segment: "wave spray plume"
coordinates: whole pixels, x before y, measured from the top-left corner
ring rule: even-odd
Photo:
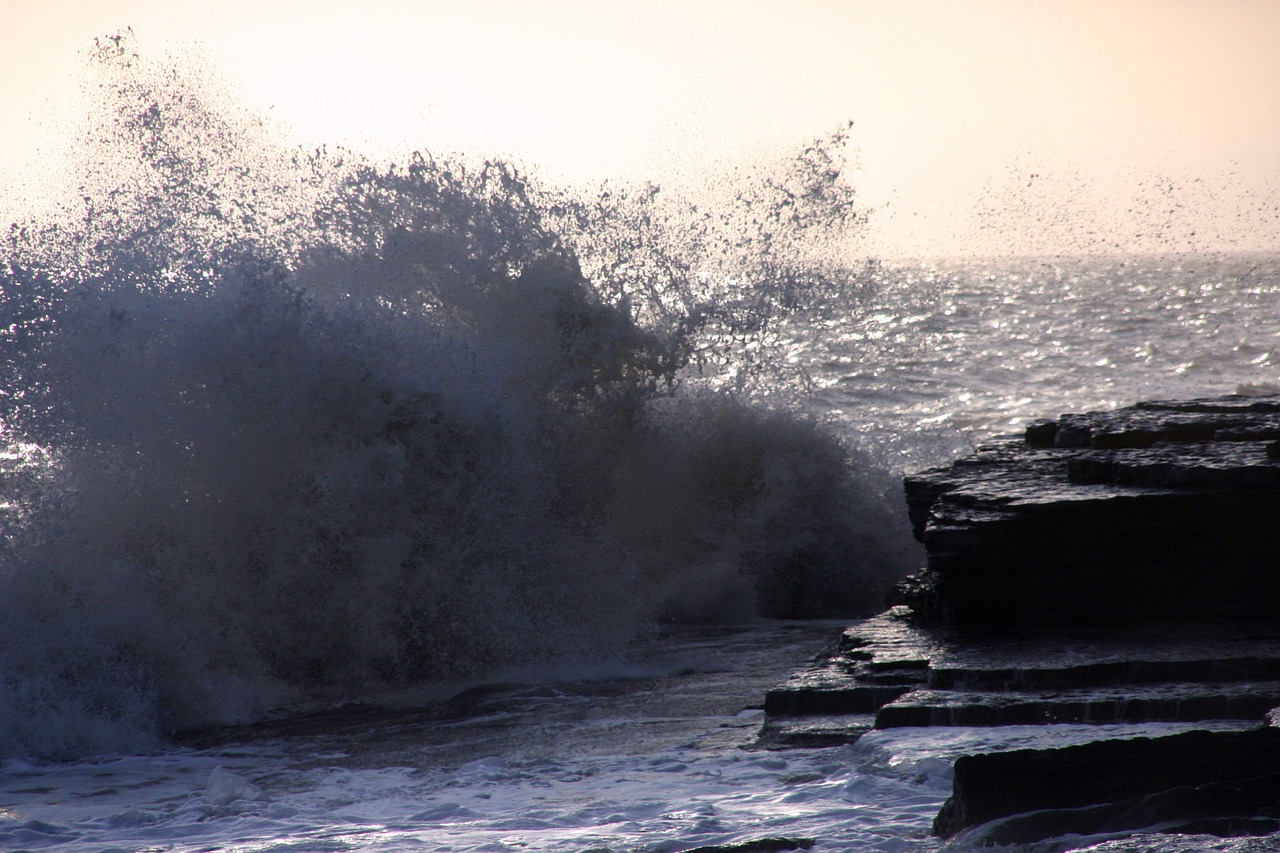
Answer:
[[[820,311],[867,283],[854,271],[817,259],[823,245],[862,221],[837,165],[842,136],[820,141],[789,163],[743,177],[725,203],[704,207],[654,187],[603,187],[594,197],[545,187],[505,163],[414,155],[406,165],[379,166],[347,152],[281,150],[189,69],[145,63],[127,35],[100,41],[94,55],[102,117],[83,134],[81,191],[57,215],[15,224],[0,250],[0,419],[6,444],[0,601],[0,754],[55,757],[131,748],[181,728],[251,720],[288,703],[369,697],[384,689],[478,677],[510,666],[611,655],[656,623],[861,612],[878,607],[885,587],[909,565],[884,473],[788,402],[796,378],[770,368],[774,323],[783,311]]]

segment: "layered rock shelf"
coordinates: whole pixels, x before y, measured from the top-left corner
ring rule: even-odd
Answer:
[[[1280,398],[1232,397],[1206,401],[1146,403],[1120,411],[1068,416],[1031,425],[1024,438],[993,442],[949,467],[927,471],[905,480],[907,502],[916,536],[926,545],[927,569],[905,593],[912,607],[970,630],[999,632],[1055,624],[1176,618],[1280,617],[1280,449]]]
[[[1097,740],[1064,747],[961,756],[955,763],[954,791],[933,827],[944,838],[967,832],[977,843],[1021,843],[1062,836],[1157,831],[1229,836],[1280,833],[1280,730],[1268,724],[1280,702],[1280,397],[1228,397],[1220,399],[1145,403],[1119,411],[1072,415],[1032,424],[1024,435],[1000,439],[953,463],[905,479],[908,514],[927,554],[927,568],[903,584],[887,612],[849,628],[818,662],[768,693],[760,744],[772,748],[853,742],[872,728],[1070,724],[1098,731]],[[1157,737],[1117,737],[1121,724],[1180,723],[1181,732]]]

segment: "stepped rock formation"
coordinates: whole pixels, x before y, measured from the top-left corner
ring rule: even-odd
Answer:
[[[908,512],[927,553],[927,568],[900,586],[891,610],[846,630],[838,643],[812,666],[768,693],[762,747],[851,742],[873,727],[1057,724],[1180,723],[1191,730],[1160,737],[1100,739],[1057,749],[1022,750],[963,756],[955,763],[954,792],[935,821],[934,833],[986,843],[1022,843],[1061,836],[1154,831],[1253,836],[1280,831],[1280,731],[1266,722],[1280,702],[1280,397],[1231,397],[1209,400],[1141,403],[1130,408],[1036,422],[1021,436],[998,440],[949,466],[905,479]]]
[[[1024,440],[994,442],[947,468],[926,471],[905,481],[908,507],[917,538],[925,543],[929,566],[908,597],[915,610],[931,611],[969,630],[998,632],[1047,624],[1168,618],[1280,617],[1280,497],[1280,398],[1231,397],[1204,401],[1146,403],[1114,412],[1073,415],[1031,425]]]

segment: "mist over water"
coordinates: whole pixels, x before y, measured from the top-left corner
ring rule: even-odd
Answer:
[[[137,748],[174,729],[253,720],[279,706],[367,697],[389,689],[475,678],[512,666],[609,659],[657,625],[777,616],[851,615],[878,609],[887,586],[915,564],[890,471],[801,407],[808,375],[785,358],[784,316],[822,317],[879,286],[867,268],[829,260],[865,219],[841,170],[841,133],[748,174],[707,204],[651,186],[604,186],[591,193],[558,191],[504,163],[414,154],[402,164],[374,164],[348,151],[285,151],[188,69],[144,62],[127,36],[100,40],[93,59],[101,86],[99,114],[83,133],[79,191],[54,214],[13,224],[0,251],[0,413],[5,445],[0,590],[0,754],[58,757]]]

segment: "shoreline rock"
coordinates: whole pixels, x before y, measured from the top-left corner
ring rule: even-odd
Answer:
[[[1270,449],[1280,436],[1280,397],[1228,399],[1146,403],[1113,412],[1072,415],[1031,425],[1023,437],[995,441],[950,465],[905,478],[906,499],[915,535],[926,547],[927,568],[899,590],[898,599],[922,615],[954,624],[967,632],[1019,632],[1053,625],[1174,618],[1280,618],[1280,461]]]
[[[907,512],[928,556],[925,570],[900,585],[888,611],[847,629],[828,653],[767,695],[760,746],[770,748],[852,742],[874,727],[1179,722],[1196,728],[1163,737],[1107,737],[1062,748],[969,754],[956,760],[953,792],[934,824],[934,833],[977,845],[1036,842],[1061,836],[1169,832],[1230,836],[1280,833],[1280,730],[1267,725],[1280,705],[1280,397],[1232,397],[1209,400],[1163,401],[1033,423],[1023,436],[1000,439],[951,464],[905,478]]]
[[[1174,832],[1190,826],[1201,832],[1212,822],[1221,834],[1234,835],[1233,826],[1252,834],[1265,827],[1267,833],[1280,830],[1280,729],[1261,728],[1247,731],[1194,731],[1157,738],[1106,740],[1048,750],[1024,750],[963,756],[955,762],[955,790],[934,821],[933,834],[949,839],[966,830],[965,840],[977,846],[992,844],[1023,844],[1064,835],[1085,836],[1143,830]]]

